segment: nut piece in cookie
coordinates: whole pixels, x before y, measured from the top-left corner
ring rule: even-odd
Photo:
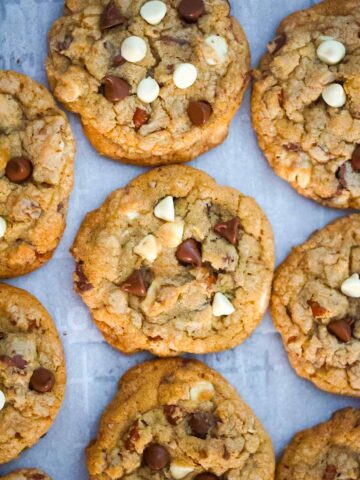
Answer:
[[[24,290],[1,284],[0,289],[0,446],[0,464],[5,463],[17,457],[23,450],[32,446],[45,434],[51,426],[59,410],[64,396],[66,377],[63,350],[56,328],[49,314],[35,298]],[[39,476],[41,472],[34,470],[15,473],[3,478],[18,480],[26,479],[33,480],[48,479],[47,475]]]
[[[189,161],[220,143],[226,138],[230,123],[240,105],[250,77],[250,54],[247,39],[240,25],[231,14],[229,0],[190,0],[164,1],[92,0],[91,5],[81,0],[66,0],[66,14],[55,22],[49,33],[49,54],[46,65],[50,85],[57,99],[70,110],[80,115],[85,134],[100,153],[123,162],[151,166]]]
[[[103,414],[97,436],[87,449],[87,463],[90,479],[106,478],[110,480],[118,480],[128,478],[141,478],[215,480],[226,478],[249,478],[265,480],[274,480],[274,455],[270,439],[257,418],[223,377],[201,362],[177,358],[158,360],[142,364],[128,371],[120,381],[118,393]]]
[[[125,188],[113,192],[99,209],[88,214],[80,228],[72,248],[72,253],[76,261],[75,288],[89,308],[96,323],[109,343],[123,352],[132,353],[139,350],[148,350],[159,356],[174,356],[182,352],[204,353],[224,350],[239,344],[249,336],[259,323],[267,307],[272,279],[274,260],[274,248],[271,228],[264,214],[254,200],[233,189],[217,185],[213,179],[201,171],[186,166],[168,166],[153,170],[136,178]]]
[[[285,449],[276,469],[276,480],[302,480],[308,478],[315,480],[360,479],[360,409],[348,408],[336,412],[329,421],[300,432],[296,434],[290,443]]]
[[[325,0],[308,9],[294,13],[281,22],[274,40],[268,45],[268,51],[263,57],[258,68],[254,73],[255,79],[252,97],[252,118],[260,146],[274,171],[293,186],[299,193],[320,203],[334,208],[360,208],[360,180],[358,144],[360,136],[360,59],[357,53],[359,45],[360,4],[351,0],[342,0],[341,5],[335,0]]]
[[[334,393],[360,397],[360,282],[359,278],[360,266],[360,213],[337,220],[313,234],[305,243],[297,247],[293,251],[276,271],[272,294],[271,313],[276,327],[280,332],[291,363],[299,375],[310,380],[321,389]]]

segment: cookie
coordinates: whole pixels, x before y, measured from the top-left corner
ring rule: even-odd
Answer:
[[[168,166],[156,169],[139,176],[127,186],[112,193],[101,207],[87,215],[80,228],[72,248],[72,253],[76,261],[75,288],[89,308],[95,321],[109,343],[123,352],[130,353],[140,350],[148,350],[159,356],[170,356],[185,352],[201,353],[218,351],[234,347],[247,338],[259,323],[268,305],[274,264],[274,248],[271,228],[266,217],[254,200],[231,188],[219,186],[211,177],[201,171],[185,166]]]
[[[37,469],[21,469],[23,470],[18,470],[11,473],[7,475],[0,477],[1,480],[51,480],[51,479],[48,475],[41,471]]]
[[[348,408],[335,413],[329,421],[298,433],[292,440],[285,450],[281,459],[278,464],[276,474],[276,480],[302,480],[307,479],[315,480],[360,479],[360,410]]]
[[[268,52],[264,55],[256,72],[252,98],[252,110],[253,124],[258,136],[259,143],[270,164],[277,174],[291,184],[299,193],[324,205],[339,208],[360,208],[360,57],[358,53],[360,45],[360,5],[358,0],[327,0],[306,10],[294,13],[280,24],[275,38],[268,46]]]
[[[24,449],[33,445],[46,433],[51,426],[61,405],[64,393],[66,377],[63,350],[56,328],[49,314],[39,302],[26,291],[6,285],[0,284],[0,464],[8,462],[19,455]]]
[[[274,478],[274,455],[270,439],[255,415],[223,377],[200,361],[175,358],[144,363],[128,371],[120,381],[118,393],[103,414],[97,437],[87,449],[87,464],[91,480],[130,478],[135,480],[142,478],[203,480],[232,479],[254,479],[269,480]]]
[[[30,272],[42,265],[50,259],[61,238],[65,225],[68,198],[72,189],[75,146],[69,123],[65,115],[56,105],[52,97],[44,87],[26,76],[10,71],[0,71],[0,278],[12,277]]]
[[[244,32],[235,18],[231,16],[229,2],[225,0],[170,0],[158,1],[136,0],[66,0],[66,14],[55,22],[49,33],[49,55],[46,65],[49,81],[56,97],[68,109],[79,114],[86,135],[99,153],[127,163],[142,165],[156,165],[188,161],[222,142],[227,135],[230,122],[239,106],[249,81],[250,61],[249,47]]]
[[[337,220],[316,232],[303,244],[295,248],[288,257],[276,271],[272,294],[271,313],[276,327],[281,335],[291,363],[299,375],[310,380],[318,387],[329,392],[360,397],[360,282],[359,278],[360,266],[360,213]]]

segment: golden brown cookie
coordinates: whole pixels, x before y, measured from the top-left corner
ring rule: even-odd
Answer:
[[[296,434],[285,450],[277,466],[276,473],[276,480],[335,480],[339,479],[356,480],[360,478],[360,409],[348,408],[337,412],[326,422]]]
[[[22,469],[13,472],[7,475],[0,477],[1,480],[51,480],[51,479],[48,475],[41,471],[37,469]]]
[[[358,0],[326,0],[308,9],[292,14],[281,23],[277,31],[277,36],[268,46],[268,51],[261,60],[259,68],[255,73],[255,80],[252,98],[252,110],[253,124],[258,136],[259,143],[270,164],[277,174],[287,181],[301,194],[325,205],[338,208],[360,208],[360,38],[360,4]]]
[[[99,209],[88,214],[81,226],[72,249],[77,265],[75,276],[75,288],[89,308],[95,321],[109,343],[124,352],[131,353],[140,350],[148,350],[159,356],[172,356],[183,352],[206,353],[232,348],[247,338],[259,323],[268,305],[274,264],[274,247],[271,227],[265,215],[255,201],[234,189],[220,186],[204,172],[185,166],[168,166],[153,170],[136,178],[126,187],[113,192]]]
[[[360,397],[360,282],[359,278],[360,266],[360,213],[342,218],[317,231],[303,244],[295,248],[285,261],[277,269],[273,286],[271,312],[276,327],[280,332],[291,363],[299,375],[310,380],[318,387],[329,392]]]
[[[65,226],[68,198],[72,189],[75,146],[69,123],[65,115],[56,105],[52,97],[45,87],[25,76],[11,71],[0,71],[0,279],[25,274],[37,268],[50,259],[61,238]]]
[[[235,18],[230,15],[230,6],[228,0],[166,0],[162,1],[128,0],[66,0],[66,14],[55,22],[49,33],[49,55],[46,65],[49,81],[56,97],[70,110],[80,115],[85,133],[96,149],[102,154],[124,162],[140,165],[155,165],[188,161],[222,142],[227,135],[230,122],[240,104],[249,79],[250,63],[249,47],[244,32]]]
[[[55,326],[49,314],[39,302],[26,291],[13,287],[1,283],[0,288],[0,464],[8,462],[19,455],[24,449],[33,445],[46,433],[51,426],[61,405],[64,394],[66,378],[64,357],[61,343]]]
[[[144,363],[128,371],[120,381],[118,393],[103,414],[97,437],[87,449],[87,463],[91,480],[118,480],[123,478],[140,479],[149,478],[183,480],[252,479],[271,480],[274,476],[274,455],[270,439],[257,418],[223,377],[200,361],[175,358]]]

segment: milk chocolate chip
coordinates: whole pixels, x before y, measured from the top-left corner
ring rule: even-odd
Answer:
[[[226,222],[220,222],[214,226],[214,231],[234,245],[237,243],[240,226],[240,218],[237,216]]]
[[[358,144],[355,149],[352,155],[351,162],[352,167],[354,171],[360,171],[360,144]]]
[[[348,319],[342,319],[340,320],[335,320],[331,322],[327,325],[327,329],[329,333],[333,335],[341,342],[346,343],[350,341],[352,337],[352,321]]]
[[[34,371],[30,379],[30,388],[35,391],[41,393],[45,393],[51,391],[55,383],[55,377],[53,373],[49,370],[45,368],[41,367]]]
[[[141,270],[135,270],[120,286],[121,290],[139,297],[146,297],[147,290],[143,276]]]
[[[124,99],[129,95],[130,87],[126,81],[121,78],[114,75],[106,75],[103,80],[104,88],[104,94],[107,100],[113,102],[117,102]]]
[[[19,157],[14,157],[9,160],[6,166],[5,173],[8,180],[14,183],[20,184],[27,180],[31,175],[33,170],[33,166],[31,161],[27,157],[23,156],[17,156]]]
[[[168,466],[171,460],[170,456],[167,450],[162,446],[158,444],[152,444],[147,447],[144,451],[143,455],[144,463],[152,470],[158,471]]]
[[[188,115],[192,123],[196,126],[203,126],[207,122],[210,117],[212,112],[212,108],[208,102],[204,101],[190,101],[187,110]]]
[[[103,30],[119,25],[126,23],[126,18],[122,15],[120,11],[116,5],[114,0],[111,0],[105,8],[100,18],[100,29]]]
[[[176,253],[176,257],[181,264],[190,265],[198,267],[202,266],[201,249],[199,243],[193,239],[187,239],[178,246]]]
[[[205,11],[205,6],[203,0],[182,0],[178,7],[178,11],[181,17],[185,20],[190,23],[194,23],[202,16]]]

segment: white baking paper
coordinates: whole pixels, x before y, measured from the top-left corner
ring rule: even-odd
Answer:
[[[145,169],[123,165],[101,157],[92,148],[83,134],[78,118],[71,116],[71,121],[77,144],[75,187],[70,203],[67,230],[53,259],[39,270],[9,283],[29,290],[44,304],[56,321],[66,352],[68,379],[66,398],[61,411],[52,429],[36,446],[24,452],[18,460],[0,468],[0,475],[19,467],[38,467],[44,469],[55,480],[83,480],[87,478],[83,449],[95,435],[101,413],[115,393],[120,376],[130,367],[148,358],[148,354],[140,354],[129,357],[122,355],[107,345],[91,320],[87,310],[72,288],[72,274],[74,267],[69,248],[85,213],[99,206],[111,191],[124,185]],[[259,328],[245,343],[231,351],[202,356],[202,360],[218,370],[235,386],[242,397],[254,410],[270,434],[278,455],[295,432],[324,420],[334,411],[344,406],[359,405],[358,400],[326,394],[296,375],[289,364],[280,338],[267,315]],[[219,183],[237,188],[244,193],[255,197],[267,214],[273,227],[276,241],[277,261],[283,260],[293,246],[304,241],[311,233],[336,217],[346,213],[325,208],[301,197],[272,172],[258,147],[251,125],[248,92],[241,109],[232,123],[230,135],[223,145],[197,159],[191,164],[214,176]],[[62,14],[63,0],[0,0],[0,68],[17,70],[45,83],[44,63],[47,49],[47,32],[52,22]],[[245,29],[251,45],[253,65],[256,65],[268,42],[273,36],[279,21],[289,13],[317,2],[306,0],[232,0],[233,12]]]

